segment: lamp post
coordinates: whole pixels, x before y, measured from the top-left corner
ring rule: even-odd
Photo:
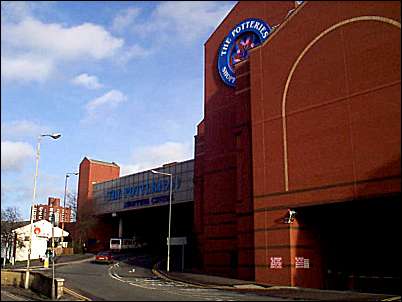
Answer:
[[[160,172],[153,170],[150,171],[154,174],[159,174],[163,175],[170,176],[170,188],[169,207],[169,217],[168,236],[168,242],[167,261],[167,272],[171,271],[170,270],[170,253],[171,237],[170,239],[171,231],[171,215],[172,197],[172,181],[173,175],[169,173]]]
[[[64,231],[65,213],[66,201],[67,183],[68,177],[71,175],[77,175],[80,173],[76,172],[71,172],[73,173],[66,173],[65,180],[64,201],[63,199],[63,203],[62,218],[62,229],[61,240],[62,246],[63,248],[64,240]]]
[[[32,243],[33,221],[33,210],[35,202],[36,194],[36,188],[38,172],[38,168],[40,153],[40,142],[42,138],[47,136],[53,138],[53,139],[57,139],[61,137],[61,133],[54,133],[52,134],[42,134],[38,136],[37,146],[36,153],[36,166],[34,178],[33,199],[32,201],[30,217],[30,233],[29,237],[28,254],[26,271],[25,282],[25,288],[28,289],[29,287],[29,272],[30,262]]]
[[[52,213],[51,219],[52,227],[52,275],[51,298],[53,301],[55,298],[55,271],[54,260],[55,256],[54,243],[54,233],[55,217],[55,213]]]

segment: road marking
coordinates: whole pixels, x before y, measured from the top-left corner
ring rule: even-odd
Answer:
[[[401,300],[401,296],[394,296],[396,297],[392,297],[381,300],[382,301],[392,301]]]
[[[117,269],[118,265],[116,264],[109,268],[109,276],[112,278],[124,283],[141,288],[149,290],[156,290],[154,289],[165,291],[171,294],[180,296],[185,297],[191,297],[200,299],[204,300],[215,301],[237,301],[233,295],[227,295],[222,292],[223,296],[216,290],[205,288],[200,288],[200,286],[194,286],[194,285],[178,281],[167,278],[155,277],[139,278],[135,278],[134,281],[130,280],[124,280],[124,277],[119,276],[117,272],[111,270]]]
[[[112,275],[111,270],[111,268],[112,270],[114,266],[112,266],[108,269],[108,273],[110,277],[117,280],[122,282],[123,281],[119,279],[119,278],[114,275],[114,272]]]
[[[65,292],[78,298],[85,301],[92,301],[91,299],[80,294],[68,288],[64,287],[63,289]]]

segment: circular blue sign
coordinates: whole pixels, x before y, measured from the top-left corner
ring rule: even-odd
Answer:
[[[249,50],[265,41],[271,32],[271,27],[262,20],[254,18],[250,18],[243,21],[234,27],[229,33],[223,41],[219,49],[218,58],[218,71],[223,81],[228,85],[234,87],[236,82],[234,67],[235,64],[243,60],[248,58]]]

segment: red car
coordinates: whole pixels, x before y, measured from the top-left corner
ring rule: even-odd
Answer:
[[[106,251],[102,251],[104,252],[100,252],[96,255],[95,260],[96,263],[113,263],[113,257],[111,253],[112,252]]]

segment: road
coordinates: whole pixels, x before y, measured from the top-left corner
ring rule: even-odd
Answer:
[[[255,294],[213,289],[201,288],[186,284],[164,280],[158,277],[154,276],[150,268],[150,261],[148,257],[129,257],[125,255],[117,258],[115,264],[97,264],[90,262],[85,262],[57,267],[56,276],[61,277],[65,279],[65,286],[95,301],[109,300],[132,301],[239,301],[277,301],[281,299],[274,297],[260,296]],[[51,273],[51,270],[46,272]]]

